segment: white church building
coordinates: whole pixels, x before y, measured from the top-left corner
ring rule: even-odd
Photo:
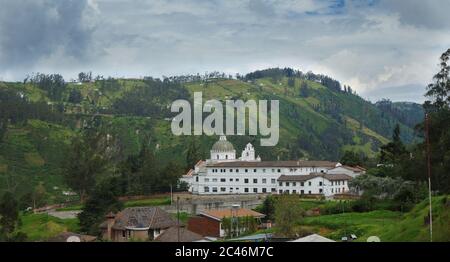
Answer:
[[[221,136],[219,140],[212,147],[210,154],[210,159],[200,161],[185,175],[180,180],[189,184],[189,191],[194,194],[256,194],[261,193],[284,194],[320,194],[327,196],[349,192],[348,181],[366,171],[362,168],[344,166],[337,162],[325,161],[307,161],[303,160],[285,161],[263,161],[257,156],[253,145],[248,143],[238,159],[233,145],[227,140],[225,136]]]

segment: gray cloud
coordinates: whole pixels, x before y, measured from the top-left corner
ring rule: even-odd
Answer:
[[[16,1],[0,0],[0,58],[2,62],[0,65],[0,69],[31,68],[36,62],[53,54],[58,51],[65,55],[80,58],[85,58],[87,53],[92,36],[92,29],[83,23],[83,15],[87,6],[85,1],[72,0],[70,1],[45,0],[27,1]]]
[[[80,70],[89,70],[102,75],[137,77],[147,75],[156,76],[203,72],[217,70],[229,73],[244,73],[258,69],[277,66],[291,66],[302,70],[328,74],[344,83],[349,84],[361,94],[376,97],[376,89],[388,94],[408,91],[398,86],[408,85],[425,86],[436,72],[439,55],[450,46],[450,29],[445,22],[444,1],[424,1],[411,6],[410,1],[312,0],[215,0],[211,1],[193,0],[99,0],[71,1],[67,7],[67,1],[28,1],[0,0],[2,8],[0,14],[0,79],[20,79],[31,70],[63,73],[66,78],[75,77]],[[422,99],[418,92],[416,99]]]

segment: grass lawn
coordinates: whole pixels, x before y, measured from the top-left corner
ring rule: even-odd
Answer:
[[[413,208],[410,212],[404,213],[385,210],[379,210],[361,213],[350,212],[348,213],[307,217],[300,223],[303,226],[309,227],[312,231],[335,240],[340,240],[343,235],[355,234],[358,238],[357,241],[366,241],[368,237],[374,235],[380,237],[381,241],[405,241],[409,242],[420,241],[429,241],[429,227],[424,220],[428,213],[428,200],[424,200]],[[450,241],[450,210],[449,206],[450,200],[445,196],[433,197],[433,228],[434,233],[433,241]]]
[[[69,219],[61,219],[51,216],[47,214],[25,214],[21,216],[22,226],[21,224],[20,231],[28,235],[28,241],[32,241],[45,240],[58,234],[66,231],[75,232],[79,231],[79,223],[77,218]]]
[[[151,206],[156,206],[169,205],[171,204],[170,197],[159,197],[157,198],[151,198],[147,199],[133,200],[125,201],[124,203],[124,207],[130,207]],[[80,210],[84,207],[83,206],[82,204],[75,204],[77,205],[73,205],[62,208],[58,208],[57,211],[71,211]]]
[[[306,226],[310,226],[312,230],[323,233],[325,232],[325,236],[335,240],[340,240],[343,235],[355,234],[358,238],[359,241],[366,241],[367,237],[374,235],[380,236],[388,225],[398,224],[402,218],[402,214],[398,212],[383,210],[377,210],[375,211],[360,213],[349,213],[329,215],[325,215],[305,218],[302,224]]]

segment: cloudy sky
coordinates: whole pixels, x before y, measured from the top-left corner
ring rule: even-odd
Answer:
[[[219,70],[231,74],[248,72],[269,67],[291,67],[305,71],[328,74],[345,84],[351,85],[360,95],[373,101],[385,96],[395,101],[409,100],[422,103],[426,85],[437,70],[438,58],[450,45],[450,24],[449,19],[450,1],[446,0],[423,1],[418,0],[255,0],[126,0],[0,0],[0,81],[21,80],[30,72],[61,73],[68,80],[75,77],[79,71],[91,71],[95,74],[120,77],[166,76]]]

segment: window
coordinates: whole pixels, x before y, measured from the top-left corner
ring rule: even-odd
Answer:
[[[126,230],[123,230],[122,233],[122,237],[124,237],[125,239],[126,235]]]
[[[217,192],[217,187],[213,187],[212,190],[212,192]]]
[[[274,184],[276,183],[276,179],[271,179],[271,183]]]
[[[295,194],[297,193],[296,190],[293,190],[292,193]]]
[[[311,186],[311,181],[310,182],[309,180],[308,185]]]
[[[322,186],[322,182],[320,180],[319,185],[320,186]]]
[[[267,179],[263,178],[262,181],[263,184],[266,184],[267,183]]]
[[[233,178],[230,178],[230,182],[233,182]]]
[[[250,180],[246,178],[245,180],[244,178],[244,183],[248,183],[249,181]]]
[[[225,187],[221,187],[220,190],[222,192],[226,192],[226,188]]]
[[[197,175],[196,178],[196,182],[199,182],[199,179]]]
[[[293,186],[296,186],[296,182],[293,182]]]
[[[233,169],[229,169],[229,172],[233,172]]]
[[[282,182],[279,182],[279,186],[282,186]]]
[[[301,190],[300,193],[301,194],[303,195],[304,194],[304,190]]]
[[[290,183],[288,182],[284,183],[287,185],[285,186],[290,186]]]
[[[276,188],[271,188],[271,192],[276,192]]]
[[[266,169],[262,169],[262,172],[265,173],[266,171]]]
[[[304,182],[300,182],[302,183],[299,185],[304,186]]]
[[[248,171],[248,169],[245,169],[246,174]]]
[[[280,173],[281,171],[281,169],[277,169],[277,172]]]
[[[272,169],[272,172],[275,172],[275,169]]]
[[[209,178],[205,178],[204,181],[205,182],[209,182]]]
[[[219,159],[219,155],[217,155],[217,159]]]
[[[228,155],[225,155],[225,158],[228,159]]]
[[[229,189],[231,193],[233,190],[233,188],[231,187]]]
[[[279,190],[279,194],[282,194],[284,192],[281,190]]]
[[[323,189],[319,189],[319,193],[323,193]]]
[[[249,192],[249,189],[248,188],[244,188],[244,192],[247,193]]]
[[[254,169],[255,174],[257,171],[257,169]]]
[[[209,192],[209,187],[204,187],[204,192]]]
[[[258,183],[257,179],[253,179],[253,183],[256,183],[254,184]]]
[[[226,179],[225,178],[221,178],[220,181],[221,182],[226,182]]]
[[[253,192],[256,193],[258,193],[258,189],[257,188],[253,188]]]
[[[217,182],[217,178],[213,178],[212,181],[213,182]]]
[[[236,178],[235,181],[238,182],[239,182],[239,178]]]
[[[262,193],[266,193],[267,191],[267,189],[266,188],[262,188]]]
[[[331,185],[333,186],[334,185],[334,181],[331,181]]]
[[[309,191],[308,194],[311,194],[311,191]]]
[[[332,193],[334,193],[334,189],[332,187],[331,192]]]
[[[234,170],[236,171],[237,174],[239,171],[239,169]]]

